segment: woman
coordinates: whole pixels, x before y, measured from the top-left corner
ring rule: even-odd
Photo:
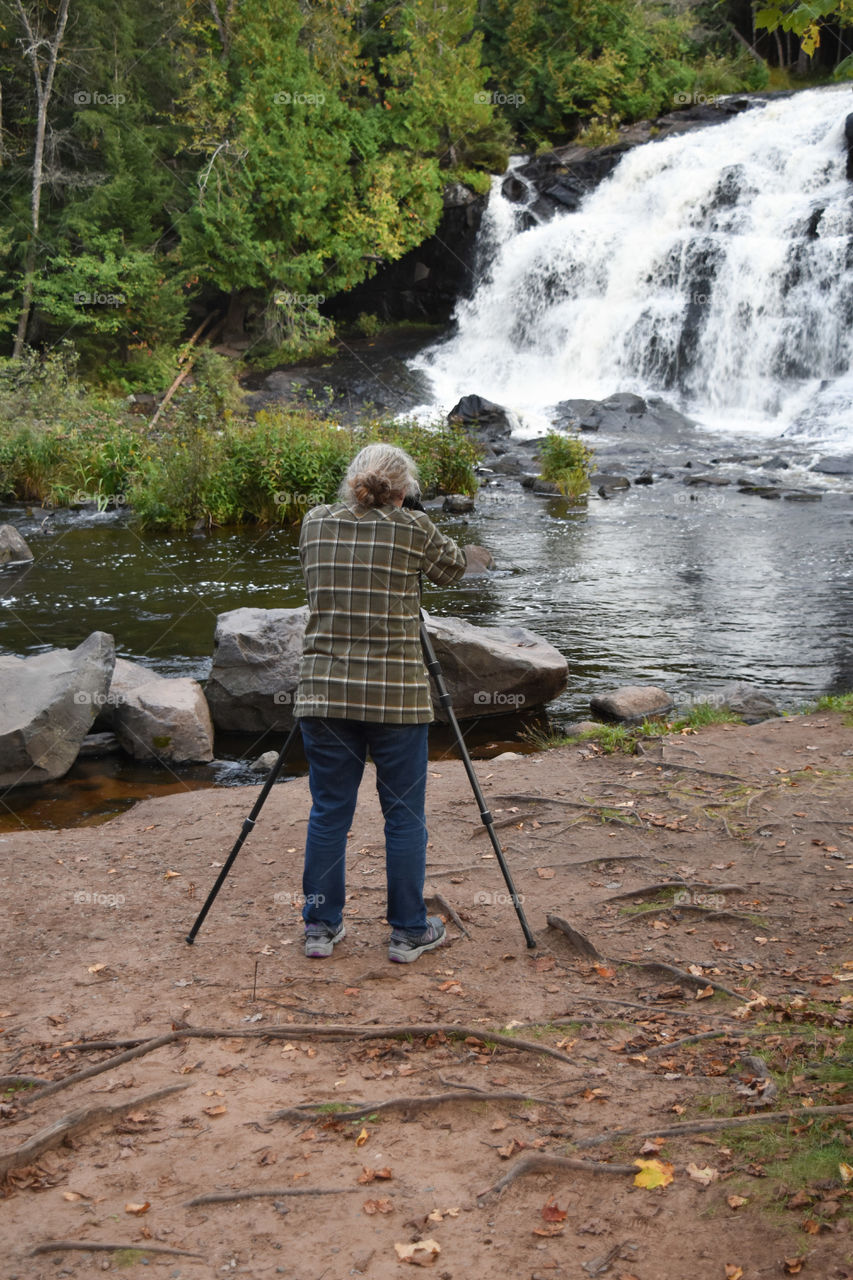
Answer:
[[[427,917],[423,895],[427,837],[424,813],[428,726],[433,717],[428,678],[419,641],[420,573],[441,586],[457,580],[465,569],[465,554],[451,539],[441,534],[422,511],[403,509],[404,498],[418,495],[417,466],[403,450],[385,443],[366,446],[351,462],[339,493],[340,502],[312,508],[302,522],[300,553],[310,609],[295,705],[308,761],[312,804],[307,833],[303,882],[306,956],[326,958],[345,935],[342,913],[345,899],[345,848],[368,750],[376,767],[378,793],[385,821],[387,918],[392,929],[388,959],[408,963],[441,944],[446,931],[439,917]]]

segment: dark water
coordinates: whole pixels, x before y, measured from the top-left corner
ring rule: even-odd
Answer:
[[[783,442],[721,441],[697,432],[673,441],[595,439],[598,467],[634,476],[651,465],[658,474],[652,486],[635,487],[606,501],[594,494],[583,510],[572,510],[563,500],[534,498],[512,480],[482,490],[475,514],[462,518],[432,513],[439,526],[462,542],[481,542],[494,553],[498,572],[441,590],[428,587],[424,603],[429,612],[457,615],[479,625],[523,624],[552,642],[569,660],[568,689],[548,710],[557,724],[587,713],[590,694],[625,683],[661,683],[683,704],[738,678],[760,685],[789,710],[824,693],[853,688],[853,484],[805,472],[808,459]],[[42,513],[9,506],[0,516],[20,528],[36,555],[31,568],[0,574],[0,639],[3,651],[24,655],[56,646],[74,647],[96,628],[114,634],[118,653],[167,675],[208,675],[217,613],[240,606],[283,607],[304,603],[294,530],[218,531],[204,536],[141,536],[120,513]],[[150,767],[99,761],[78,765],[71,777],[48,790],[7,794],[0,803],[4,827],[15,826],[10,809],[35,826],[94,820],[164,788],[258,781],[243,765],[275,740],[217,740],[218,764],[169,773]],[[706,469],[731,478],[774,478],[759,466],[762,458],[787,447],[791,466],[775,479],[823,491],[819,502],[766,501],[730,487],[689,489],[684,480]],[[473,730],[472,741],[507,743],[519,724],[486,722]],[[748,463],[709,463],[739,447],[759,455]]]

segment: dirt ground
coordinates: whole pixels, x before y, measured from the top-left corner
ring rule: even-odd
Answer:
[[[601,756],[589,745],[476,765],[538,946],[528,949],[459,761],[430,764],[428,893],[448,924],[449,944],[408,966],[388,963],[381,825],[375,792],[366,779],[351,834],[346,939],[326,962],[303,957],[298,897],[309,792],[304,778],[277,785],[192,949],[184,941],[257,790],[197,791],[144,802],[104,826],[2,837],[4,962],[0,1006],[2,1275],[25,1280],[153,1269],[165,1277],[403,1277],[420,1262],[443,1280],[606,1276],[614,1280],[743,1280],[790,1274],[833,1280],[853,1277],[853,730],[829,714],[702,730],[649,743],[643,756]],[[41,1149],[26,1142],[68,1117]],[[819,1148],[830,1162],[807,1164],[797,1154]],[[46,1095],[23,1078],[65,1083]],[[548,912],[565,919],[575,938],[546,922]],[[218,1193],[244,1193],[241,1199],[190,1202]],[[788,1109],[794,1117],[766,1124],[763,1116]],[[748,1136],[723,1123],[744,1116]]]

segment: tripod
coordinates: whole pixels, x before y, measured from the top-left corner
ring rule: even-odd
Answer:
[[[442,671],[426,629],[424,612],[420,611],[420,639],[427,670],[435,683],[439,703],[443,708],[455,735],[457,746],[478,805],[481,819],[488,833],[529,949],[536,948],[536,942],[530,930],[503,851],[494,828],[492,816],[487,807],[460,728],[451,704],[451,698],[445,684]],[[300,728],[296,720],[258,796],[249,816],[245,819],[236,843],[221,869],[213,887],[186,939],[187,944],[192,945],[245,840],[253,828],[263,805],[284,764],[287,755]]]

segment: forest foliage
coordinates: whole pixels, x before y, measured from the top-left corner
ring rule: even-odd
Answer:
[[[0,352],[21,357],[27,345],[43,349],[68,337],[80,354],[82,369],[115,389],[162,391],[175,371],[175,347],[217,307],[228,332],[250,333],[253,359],[293,358],[330,333],[322,306],[435,233],[451,182],[483,193],[512,150],[529,151],[665,111],[695,95],[758,86],[767,78],[761,59],[744,51],[718,7],[697,8],[635,0],[163,0],[0,0],[0,257]]]

